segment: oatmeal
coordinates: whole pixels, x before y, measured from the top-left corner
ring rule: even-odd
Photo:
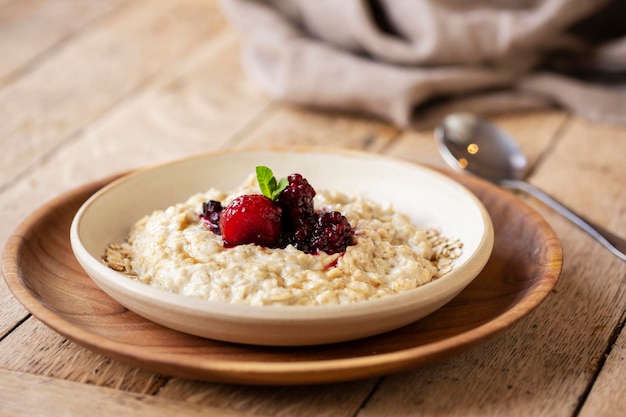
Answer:
[[[206,201],[220,201],[226,204],[242,194],[258,193],[256,182],[252,179],[230,194],[214,189],[192,196],[186,201],[148,215],[133,225],[126,242],[110,245],[104,258],[108,266],[127,274],[130,278],[163,290],[214,301],[253,305],[319,305],[351,303],[403,292],[428,283],[449,271],[453,260],[461,254],[461,243],[457,240],[444,237],[435,229],[421,229],[412,224],[407,216],[397,212],[390,206],[384,206],[358,196],[323,190],[318,190],[313,200],[316,210],[336,211],[345,216],[354,231],[353,242],[343,252],[329,254],[323,251],[306,253],[289,244],[282,249],[253,244],[243,244],[230,247],[199,218]]]

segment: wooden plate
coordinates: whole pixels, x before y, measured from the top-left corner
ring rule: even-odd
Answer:
[[[495,231],[495,243],[492,255],[485,269],[460,295],[432,315],[395,331],[357,341],[310,347],[261,347],[220,342],[176,332],[149,321],[127,310],[101,291],[84,272],[75,259],[70,247],[69,230],[73,216],[84,201],[112,179],[89,184],[66,194],[44,206],[24,222],[9,239],[3,253],[2,264],[5,280],[16,298],[36,317],[56,331],[81,345],[107,356],[138,367],[169,375],[220,382],[275,385],[335,382],[382,375],[416,367],[460,352],[507,328],[531,311],[545,298],[556,283],[562,267],[562,253],[560,244],[552,229],[537,213],[510,193],[481,180],[450,172],[445,172],[475,193],[485,205],[492,219]]]

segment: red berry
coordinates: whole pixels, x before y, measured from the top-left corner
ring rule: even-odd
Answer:
[[[243,195],[236,198],[225,208],[220,212],[219,228],[221,231],[223,239],[226,245],[233,246],[250,243],[265,246],[272,246],[277,242],[280,236],[282,228],[281,223],[281,209],[270,199],[262,195],[257,194],[253,195]]]

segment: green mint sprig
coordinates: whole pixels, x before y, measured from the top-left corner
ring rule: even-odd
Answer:
[[[288,180],[284,177],[277,181],[271,169],[265,166],[257,166],[256,169],[257,180],[261,191],[263,195],[272,200],[275,200],[278,195],[288,186]]]

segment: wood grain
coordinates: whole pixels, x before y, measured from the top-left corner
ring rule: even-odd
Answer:
[[[20,175],[36,161],[75,134],[96,118],[100,117],[136,89],[140,89],[145,81],[212,32],[216,33],[225,23],[216,12],[216,5],[211,2],[193,1],[173,2],[166,0],[152,0],[146,3],[142,1],[133,2],[122,11],[101,22],[85,36],[68,42],[54,57],[0,91],[0,109],[4,122],[0,127],[6,152],[0,153],[0,187]]]
[[[351,417],[356,415],[363,402],[376,387],[378,379],[373,378],[351,382],[319,385],[313,386],[255,386],[211,383],[177,378],[172,378],[159,392],[159,397],[181,400],[198,404],[220,407],[227,410],[243,411],[259,415],[292,415],[302,417]]]
[[[367,149],[374,152],[379,151],[388,145],[398,134],[398,130],[377,120],[342,114],[332,114],[293,107],[274,107],[275,112],[265,115],[263,120],[251,131],[234,144],[238,147],[254,147],[263,146],[269,143],[276,146],[304,145],[315,146],[331,146],[358,149]]]
[[[616,417],[621,416],[626,408],[626,335],[622,330],[618,339],[613,346],[607,359],[592,390],[579,415],[581,417],[593,417],[597,416],[612,417]],[[621,321],[622,327],[624,323],[624,316]]]
[[[23,71],[28,66],[36,66],[35,59],[45,59],[45,53],[68,38],[74,35],[83,28],[88,27],[118,7],[122,0],[102,2],[87,2],[80,0],[70,0],[55,2],[51,2],[43,0],[26,0],[18,1],[0,10],[0,67],[0,86],[7,85]],[[43,32],[47,36],[39,36]],[[0,1],[0,8],[4,5]]]
[[[624,163],[624,155],[615,148],[615,143],[624,139],[624,131],[615,127],[594,125],[579,119],[574,119],[562,129],[561,135],[553,150],[550,158],[545,160],[532,176],[531,181],[566,204],[592,220],[622,236],[626,236],[626,189],[623,182],[626,177],[626,167]],[[574,181],[577,187],[569,186]]]
[[[251,415],[246,412],[229,411],[221,408],[158,398],[150,395],[139,395],[104,387],[89,386],[69,381],[4,370],[0,370],[0,402],[2,415],[15,417],[64,416],[79,416],[89,414],[102,416],[107,415],[116,415],[120,416],[131,415],[135,417],[170,417],[178,414],[183,407],[187,416],[192,417],[197,416],[218,415],[226,417],[245,417]],[[68,395],[68,392],[81,392],[77,395]]]
[[[17,329],[10,334],[3,342],[5,352],[19,352],[19,354],[3,354],[0,358],[0,369],[16,371],[26,371],[41,376],[71,381],[88,385],[95,385],[140,394],[154,394],[166,384],[169,378],[162,374],[151,372],[125,364],[81,347],[52,330],[34,317],[30,317]]]
[[[227,382],[275,384],[332,382],[380,375],[425,364],[464,350],[507,328],[539,304],[555,284],[561,268],[560,246],[552,231],[537,214],[509,194],[483,181],[450,173],[479,196],[489,211],[496,231],[494,252],[484,271],[454,300],[431,316],[396,331],[362,340],[318,347],[282,348],[247,346],[216,342],[172,331],[150,322],[123,308],[99,290],[78,265],[69,246],[68,229],[73,215],[85,199],[104,182],[81,188],[51,203],[24,223],[10,239],[3,257],[3,273],[14,294],[37,317],[62,334],[98,352],[133,365],[177,376]]]

